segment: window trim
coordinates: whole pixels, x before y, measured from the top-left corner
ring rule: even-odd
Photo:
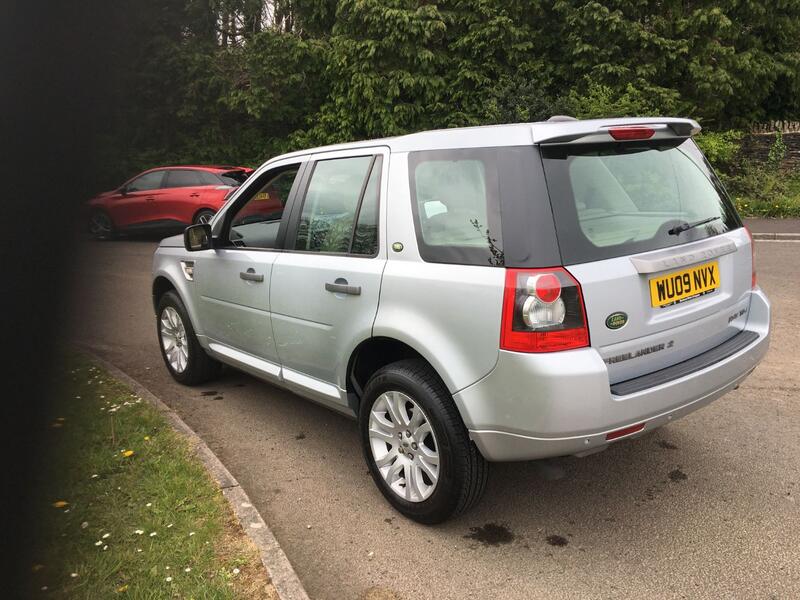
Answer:
[[[328,156],[322,154],[314,156],[308,164],[301,189],[297,196],[293,209],[283,247],[283,252],[289,253],[315,255],[349,257],[367,259],[377,258],[380,254],[381,235],[380,230],[381,204],[381,186],[383,181],[384,153],[377,148],[371,147],[355,149],[352,154]],[[362,183],[353,223],[348,252],[326,252],[310,250],[302,250],[294,248],[299,228],[300,219],[307,196],[308,189],[318,162],[340,160],[363,157],[371,157],[371,161]],[[379,162],[378,185],[377,226],[376,231],[378,236],[376,251],[372,254],[352,254],[352,246],[366,189],[373,170]]]

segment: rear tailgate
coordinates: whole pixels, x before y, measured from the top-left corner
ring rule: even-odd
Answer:
[[[721,344],[745,327],[751,286],[751,242],[724,190],[690,136],[691,128],[654,124],[620,142],[607,128],[554,140],[540,145],[562,260],[582,286],[592,346],[596,347],[608,365],[610,383],[620,382],[679,363]]]
[[[751,281],[751,260],[750,241],[743,228],[713,238],[730,244],[711,247],[701,241],[670,249],[668,253],[647,253],[570,266],[569,270],[582,285],[592,345],[597,348],[607,365],[612,384],[661,369],[688,359],[720,344],[745,328],[749,305]],[[676,274],[682,278],[685,271],[695,269],[698,273],[711,264],[716,264],[718,287],[713,291],[667,306],[653,306],[650,281]],[[679,265],[662,270],[640,272],[635,259],[658,255],[664,262]],[[624,320],[624,325],[614,330]]]

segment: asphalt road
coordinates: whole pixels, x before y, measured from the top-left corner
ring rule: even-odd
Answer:
[[[70,337],[86,345],[130,374],[170,405],[203,437],[243,486],[274,531],[312,598],[461,598],[800,598],[800,442],[800,243],[758,242],[759,281],[774,302],[773,341],[767,359],[738,390],[684,419],[637,440],[624,441],[590,458],[493,465],[487,493],[476,509],[439,527],[425,527],[403,519],[388,506],[370,479],[360,451],[355,423],[270,385],[231,371],[212,384],[190,389],[172,382],[160,360],[150,297],[150,267],[154,241],[86,242],[84,260],[76,271]]]

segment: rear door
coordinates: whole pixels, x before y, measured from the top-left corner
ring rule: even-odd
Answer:
[[[157,207],[164,220],[174,220],[186,224],[192,224],[195,214],[202,206],[203,195],[216,186],[208,182],[200,171],[189,169],[169,169],[164,181],[165,193],[160,196],[157,202]]]
[[[295,203],[284,252],[277,257],[273,269],[271,294],[272,322],[285,383],[330,404],[345,405],[343,374],[351,352],[357,343],[370,336],[377,308],[386,250],[378,239],[379,204],[389,157],[387,148],[367,148],[353,151],[315,155],[306,172],[302,200]]]
[[[540,146],[563,263],[582,285],[592,343],[607,363],[612,383],[652,372],[709,350],[745,328],[751,285],[751,242],[726,194],[693,141],[678,137],[661,137],[657,140],[607,141]]]

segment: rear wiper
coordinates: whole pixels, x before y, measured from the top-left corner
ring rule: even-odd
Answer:
[[[687,222],[680,225],[674,227],[668,230],[668,234],[673,235],[678,235],[683,232],[694,228],[711,222],[722,218],[719,216],[715,216],[709,218],[690,223]]]

